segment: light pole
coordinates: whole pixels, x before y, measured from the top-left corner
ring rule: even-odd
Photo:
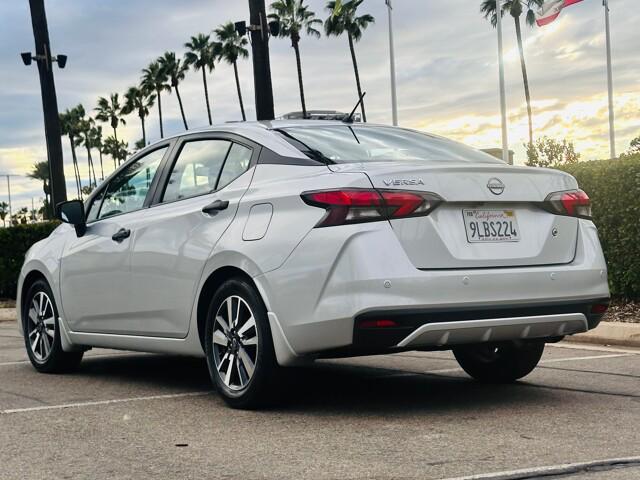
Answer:
[[[24,63],[29,66],[34,59],[37,63],[40,81],[44,119],[47,154],[49,169],[51,196],[51,202],[53,207],[67,199],[63,163],[61,134],[52,65],[55,60],[61,69],[66,65],[67,57],[63,55],[52,57],[49,39],[44,0],[29,0],[36,53],[33,57],[29,51],[21,54]]]
[[[392,0],[384,0],[388,8],[388,17],[389,39],[390,61],[390,71],[391,91],[392,113],[392,121],[394,126],[398,125],[397,97],[396,82],[395,59],[392,14]]]
[[[11,220],[12,212],[12,208],[11,191],[10,178],[15,176],[19,176],[20,175],[7,174],[3,174],[6,178],[7,184],[8,197],[9,213],[9,217]]]
[[[608,0],[603,0],[603,3],[605,11],[605,23],[606,45],[607,67],[608,98],[609,120],[610,154],[611,159],[615,159],[616,157],[615,135],[614,114],[613,91],[612,65],[611,50],[611,39],[609,13],[609,4]]]
[[[502,20],[501,0],[496,0],[496,10],[499,58],[499,78],[500,100],[501,119],[502,139],[502,153],[503,161],[508,164],[510,159],[509,154],[507,126],[506,103],[505,82],[503,51]]]
[[[257,120],[272,120],[275,118],[269,53],[268,43],[269,37],[269,26],[267,21],[265,4],[265,0],[249,0],[250,18],[250,24],[248,28],[250,32],[252,49],[252,55],[255,91],[255,100]]]

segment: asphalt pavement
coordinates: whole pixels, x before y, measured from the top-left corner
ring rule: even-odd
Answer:
[[[589,480],[640,479],[640,350],[569,344],[548,345],[539,368],[518,384],[502,386],[483,385],[471,380],[461,371],[450,352],[411,352],[392,355],[317,362],[314,366],[290,372],[282,388],[285,400],[265,411],[237,411],[227,408],[211,388],[204,360],[199,359],[94,349],[86,355],[79,372],[65,375],[39,375],[28,362],[14,323],[0,323],[0,479],[80,478],[103,479],[155,478],[270,479],[445,479],[477,475],[481,478],[542,478],[566,464],[578,464],[572,471],[555,478]],[[513,470],[531,469],[531,473],[513,477]],[[602,465],[588,467],[589,463],[602,460]]]

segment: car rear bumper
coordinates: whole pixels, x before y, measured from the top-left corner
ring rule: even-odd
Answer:
[[[564,265],[441,270],[421,270],[412,265],[389,226],[383,222],[313,230],[301,243],[281,268],[255,278],[292,351],[297,355],[327,355],[332,352],[361,350],[362,332],[357,332],[358,321],[363,318],[414,319],[412,324],[401,325],[395,336],[386,331],[384,342],[372,348],[419,348],[423,346],[446,347],[460,342],[553,337],[576,333],[595,327],[600,317],[590,314],[591,304],[608,301],[609,295],[605,263],[593,222],[580,221],[576,255],[572,263]],[[421,335],[403,344],[418,328],[424,329]],[[468,323],[488,320],[499,322],[494,325]],[[542,317],[528,323],[526,318]],[[575,316],[567,323],[567,314]]]

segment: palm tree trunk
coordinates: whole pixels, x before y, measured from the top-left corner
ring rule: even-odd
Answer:
[[[211,113],[207,82],[206,77],[206,73],[204,65],[202,68],[203,86],[204,84],[205,101],[207,110],[209,125],[212,125],[212,117]]]
[[[69,135],[70,142],[72,154],[72,160],[74,168],[74,173],[76,182],[77,192],[78,197],[82,199],[81,188],[81,181],[80,177],[75,148],[75,143],[73,139],[72,135]]]
[[[244,108],[243,103],[240,85],[238,72],[237,65],[237,64],[234,60],[233,64],[236,84],[239,101],[243,121],[246,121],[246,117]]]
[[[101,173],[101,181],[104,181],[104,177],[103,162],[103,156],[102,149],[100,146],[99,151],[99,157]]]
[[[87,157],[89,173],[89,185],[91,185],[92,184],[91,177],[93,171],[93,184],[97,187],[97,183],[95,174],[95,170],[93,166],[92,156],[91,155],[90,149],[91,148],[87,147]]]
[[[349,33],[348,37],[350,50],[353,64],[358,94],[358,99],[362,98],[362,91],[361,87],[358,67],[355,52],[353,38]],[[364,100],[360,102],[362,115],[362,121],[366,123],[366,116],[365,109]]]
[[[142,137],[144,146],[146,146],[146,135],[145,122],[144,115],[139,115],[140,120],[141,118],[142,133]]]
[[[117,142],[118,140],[117,135],[117,131],[116,127],[113,127],[114,134],[114,138],[116,141]]]
[[[532,110],[528,78],[524,54],[520,21],[520,17],[515,17],[515,25],[521,65],[526,101],[528,118],[529,140],[529,144],[532,146],[533,142]]]
[[[297,40],[292,40],[292,46],[294,50],[296,58],[297,71],[298,77],[299,89],[303,118],[306,119],[307,117],[307,113],[304,92],[302,72],[301,62],[299,48],[299,44]]]
[[[186,130],[188,130],[188,127],[183,107],[183,105],[179,91],[178,86],[179,85],[175,85],[175,87],[174,87],[178,100],[182,118],[185,129]]]
[[[160,139],[164,138],[163,133],[162,111],[161,100],[161,95],[160,90],[157,90],[158,107],[159,115]]]

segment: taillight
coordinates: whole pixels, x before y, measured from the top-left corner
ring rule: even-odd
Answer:
[[[549,195],[545,201],[545,203],[550,211],[558,214],[582,218],[591,219],[591,204],[588,196],[583,190],[571,190],[573,191],[556,192]]]
[[[301,195],[303,201],[309,205],[324,208],[328,214],[315,226],[322,227],[358,223],[377,221],[417,216],[427,215],[443,201],[439,196],[429,193],[388,190],[362,189],[345,189],[343,190],[330,190],[306,192]]]

